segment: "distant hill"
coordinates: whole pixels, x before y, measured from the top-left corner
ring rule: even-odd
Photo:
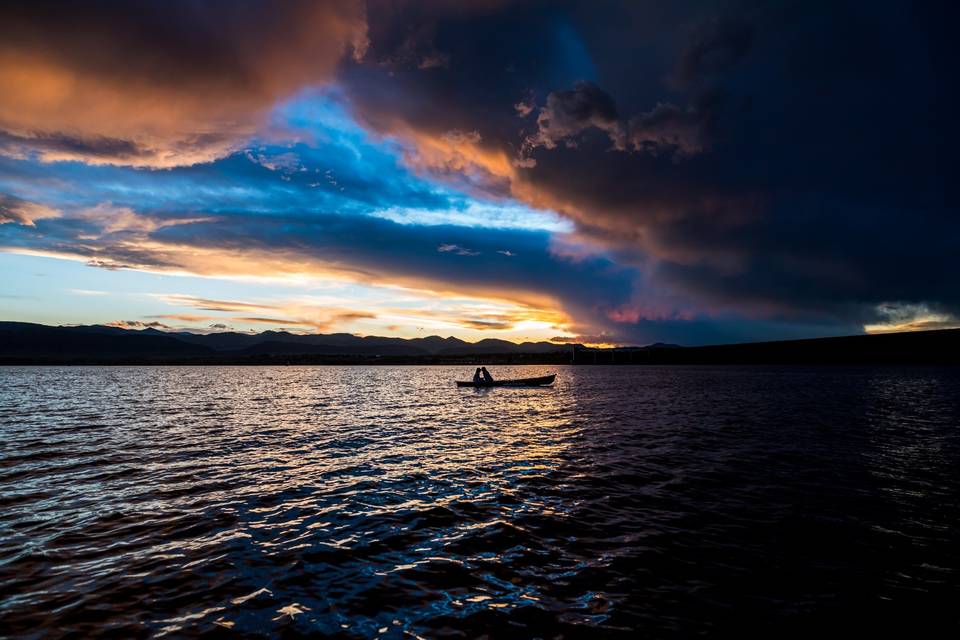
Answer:
[[[267,331],[257,334],[230,332],[206,334],[137,330],[95,325],[91,326],[55,327],[30,323],[0,322],[0,363],[11,364],[151,364],[482,364],[685,364],[960,364],[960,329],[904,333],[691,347],[657,343],[648,346],[593,350],[579,345],[527,342],[521,344],[489,338],[472,344],[454,337],[433,336],[410,339],[344,334],[294,334],[283,331]]]
[[[211,348],[217,351],[251,354],[294,354],[387,356],[454,355],[503,353],[552,353],[569,351],[569,346],[543,342],[527,342],[520,344],[502,340],[486,339],[473,344],[453,337],[432,336],[412,339],[372,336],[356,336],[344,333],[330,334],[296,334],[280,331],[266,331],[255,335],[235,333],[196,334],[186,333],[175,334],[180,340]]]
[[[157,359],[195,357],[211,355],[212,350],[205,346],[186,343],[173,336],[124,330],[111,327],[51,327],[37,324],[0,322],[0,358],[22,358],[57,361],[119,359]]]
[[[601,350],[578,348],[574,358],[576,364],[774,364],[809,365],[843,364],[848,365],[945,364],[960,364],[960,329],[864,335],[797,340],[687,347],[657,344],[642,348],[610,349]]]
[[[249,355],[348,355],[371,356],[416,356],[431,355],[430,353],[413,345],[391,344],[380,345],[374,344],[338,344],[301,342],[280,340],[270,340],[259,342],[238,351],[222,352],[226,354]]]
[[[410,339],[370,336],[362,337],[344,333],[330,334],[295,334],[283,331],[267,331],[257,334],[230,332],[199,334],[184,332],[163,332],[151,328],[139,330],[97,325],[58,327],[27,323],[0,322],[0,359],[22,361],[131,361],[135,360],[178,361],[195,357],[211,361],[266,356],[354,356],[362,358],[448,356],[492,354],[557,354],[569,352],[570,346],[543,342],[519,344],[507,341],[489,339],[471,343],[452,337],[433,336]]]

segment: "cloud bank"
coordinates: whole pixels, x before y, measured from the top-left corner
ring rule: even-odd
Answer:
[[[617,314],[624,321],[646,315],[664,289],[694,301],[701,311],[799,322],[818,318],[841,325],[858,325],[878,318],[878,305],[935,303],[955,312],[960,306],[960,289],[952,276],[960,250],[960,236],[950,198],[952,169],[947,154],[957,129],[951,110],[955,93],[947,68],[957,48],[937,11],[893,1],[866,8],[856,3],[775,5],[748,3],[678,4],[666,9],[651,3],[513,4],[479,16],[471,12],[419,14],[434,46],[451,60],[445,68],[386,73],[357,64],[344,75],[356,111],[371,128],[408,140],[413,157],[453,130],[475,132],[468,152],[458,148],[456,164],[490,178],[479,186],[493,196],[505,194],[563,213],[577,223],[579,232],[645,272],[648,289],[638,288],[632,304],[637,313]],[[370,50],[381,51],[397,38],[372,37]],[[414,166],[444,178],[435,159]],[[494,33],[521,34],[492,45]],[[505,171],[491,158],[514,158]]]
[[[343,55],[363,56],[366,46],[365,6],[352,0],[235,3],[228,7],[205,3],[152,1],[61,3],[14,2],[3,2],[0,17],[0,152],[10,156],[161,168],[207,162],[236,150],[264,124],[267,114],[277,101],[306,86],[328,82]]]

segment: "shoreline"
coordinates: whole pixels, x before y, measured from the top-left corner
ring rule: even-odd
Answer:
[[[941,330],[688,347],[651,345],[646,347],[592,348],[576,345],[548,352],[393,354],[308,352],[330,348],[326,346],[300,346],[306,353],[275,353],[276,345],[264,345],[260,353],[240,353],[182,344],[172,338],[134,335],[104,338],[94,334],[69,332],[53,329],[54,341],[26,340],[23,335],[8,334],[4,344],[0,343],[0,366],[236,366],[329,365],[352,366],[412,365],[461,366],[558,365],[588,366],[611,365],[851,365],[960,365],[960,329]]]

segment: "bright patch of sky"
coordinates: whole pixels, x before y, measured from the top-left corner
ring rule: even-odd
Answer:
[[[478,228],[540,230],[557,233],[568,233],[574,230],[572,223],[549,211],[539,211],[514,203],[501,205],[470,201],[461,208],[454,208],[443,210],[419,208],[402,208],[394,207],[373,212],[370,215],[406,225],[451,225]]]
[[[348,115],[334,90],[307,92],[280,107],[275,114],[275,127],[291,128],[320,148],[337,146],[351,153],[353,162],[347,157],[338,157],[337,170],[329,169],[323,173],[323,181],[315,181],[309,186],[320,187],[325,183],[345,191],[337,176],[349,165],[354,172],[368,171],[373,167],[395,171],[409,184],[423,184],[425,190],[437,198],[430,206],[405,206],[401,204],[373,210],[366,214],[403,224],[426,225],[449,225],[479,228],[526,229],[565,233],[573,230],[571,223],[552,212],[533,209],[516,201],[485,202],[443,186],[430,184],[410,173],[399,164],[403,148],[389,139],[374,139]],[[310,170],[301,166],[286,170],[292,174]],[[436,206],[445,200],[449,206]]]
[[[0,320],[34,322],[55,325],[109,324],[136,329],[185,330],[195,332],[234,330],[248,332],[271,330],[311,333],[347,332],[362,335],[386,335],[411,338],[432,335],[454,335],[472,341],[493,337],[517,341],[544,340],[566,333],[559,325],[564,318],[508,302],[453,296],[439,296],[428,292],[396,287],[329,281],[264,281],[162,274],[131,270],[107,270],[67,260],[31,255],[0,253],[0,271],[6,275],[0,291]]]

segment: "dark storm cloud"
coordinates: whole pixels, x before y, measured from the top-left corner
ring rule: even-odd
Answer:
[[[544,2],[433,3],[376,1],[367,3],[370,45],[363,63],[346,62],[338,79],[351,96],[354,114],[368,127],[383,132],[396,132],[427,136],[438,147],[464,149],[450,142],[469,142],[476,152],[506,150],[504,165],[509,166],[523,142],[524,123],[518,119],[516,105],[529,97],[544,99],[550,91],[569,88],[577,81],[590,80],[593,71],[590,59],[562,11],[564,4]],[[425,68],[416,61],[399,64],[410,33],[430,40],[420,45],[443,53],[447,64]],[[505,168],[489,157],[482,168],[490,174],[485,177],[502,177]],[[469,154],[451,165],[461,175],[474,158]],[[448,169],[452,163],[442,163],[441,169]]]
[[[12,157],[21,157],[33,154],[62,154],[76,157],[130,159],[144,154],[143,150],[135,143],[129,140],[100,136],[84,138],[63,133],[53,133],[33,132],[29,135],[14,135],[0,130],[0,154]]]
[[[576,135],[590,128],[595,128],[607,133],[616,149],[623,150],[625,145],[623,128],[613,100],[609,95],[591,82],[578,82],[572,90],[552,92],[547,97],[545,106],[540,110],[537,119],[538,132],[527,139],[526,146],[530,148],[541,146],[547,149],[555,149],[560,142],[574,148]]]
[[[642,267],[650,284],[694,297],[707,314],[738,313],[779,322],[781,327],[813,317],[848,326],[876,318],[878,304],[931,303],[955,313],[960,307],[960,289],[954,276],[960,243],[953,184],[956,92],[951,64],[958,54],[946,10],[903,3],[782,3],[722,2],[661,8],[651,3],[515,3],[477,14],[419,12],[418,19],[430,24],[431,45],[450,62],[440,69],[391,71],[348,65],[341,78],[361,119],[382,131],[408,137],[414,147],[425,148],[451,130],[476,132],[470,150],[457,149],[459,165],[489,171],[487,188],[561,211],[577,222],[581,232],[604,243],[622,261]],[[371,50],[380,51],[398,29],[417,29],[416,23],[371,29]],[[649,302],[639,289],[632,304],[641,309]],[[418,165],[428,172],[444,164],[435,160]]]
[[[753,29],[751,24],[722,16],[714,19],[708,19],[698,24],[685,47],[676,68],[676,78],[682,83],[694,83],[712,75],[724,72],[731,68],[750,52],[754,38]]]
[[[634,117],[629,121],[627,140],[633,150],[650,154],[673,153],[677,159],[697,154],[705,150],[708,144],[707,131],[713,110],[712,98],[717,100],[718,96],[706,96],[696,104],[686,108],[682,108],[670,103],[660,103],[650,111]]]

